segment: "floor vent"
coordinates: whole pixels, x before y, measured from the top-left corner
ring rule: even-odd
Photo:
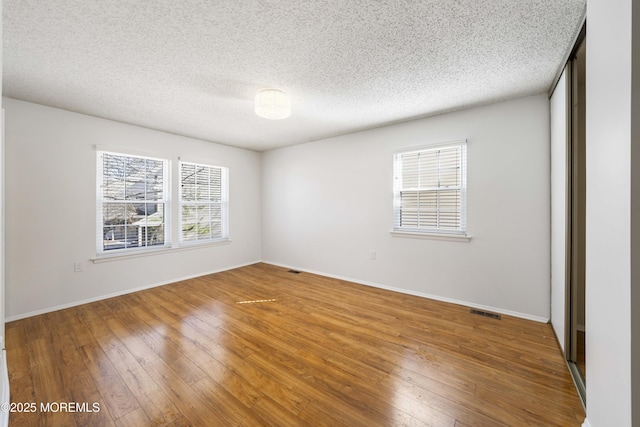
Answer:
[[[302,273],[300,271],[291,269],[287,271],[289,272],[288,273],[298,274]]]
[[[237,304],[251,304],[260,303],[273,302],[277,300],[275,299],[264,299],[260,300],[255,300],[241,301],[235,303]]]
[[[484,311],[475,309],[470,309],[470,313],[473,314],[482,316],[487,317],[498,320],[501,320],[501,315],[494,313]]]

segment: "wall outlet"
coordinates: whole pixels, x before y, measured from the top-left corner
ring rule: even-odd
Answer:
[[[375,260],[377,255],[375,250],[371,250],[370,253],[370,258],[371,260]]]
[[[74,261],[74,272],[83,272],[84,270],[84,262],[80,261],[76,261],[75,263]]]

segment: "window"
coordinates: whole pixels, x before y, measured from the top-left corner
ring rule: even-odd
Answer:
[[[181,228],[180,243],[194,243],[228,239],[228,173],[227,168],[181,162],[180,167],[180,220]]]
[[[157,246],[165,246],[169,244],[168,231],[168,178],[169,160],[102,152],[98,152],[97,206],[97,253],[124,250],[137,250]]]
[[[394,231],[418,233],[433,233],[466,235],[466,141],[443,145],[427,147],[396,153],[394,157]]]

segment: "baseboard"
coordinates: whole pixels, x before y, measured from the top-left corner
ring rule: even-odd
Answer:
[[[542,323],[548,323],[550,319],[543,317],[504,309],[451,298],[398,288],[377,283],[317,271],[279,263],[266,260],[262,260],[263,263],[281,267],[305,272],[346,281],[387,290],[430,299],[450,303],[469,307],[485,311],[493,312],[506,315],[534,321]]]
[[[5,318],[5,322],[10,322],[38,315],[56,311],[81,305],[94,302],[119,296],[140,291],[166,285],[177,282],[207,275],[235,269],[261,262],[259,259],[255,261],[246,263],[209,271],[156,283],[103,295],[87,299],[75,301],[70,303],[59,305],[12,316]]]
[[[352,278],[298,267],[266,260],[257,260],[255,261],[200,273],[134,288],[86,299],[33,311],[12,316],[5,318],[5,322],[9,322],[85,304],[161,286],[206,275],[239,268],[261,262],[285,268],[293,269],[336,279],[406,294],[430,299],[469,307],[511,316],[543,323],[548,323],[549,319],[543,317],[527,314],[490,306],[483,305],[461,300],[404,289]]]
[[[584,423],[583,421],[582,427],[591,427],[591,425],[587,418],[585,418]]]

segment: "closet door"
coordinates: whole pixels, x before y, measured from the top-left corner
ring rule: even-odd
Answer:
[[[569,189],[568,200],[568,267],[567,336],[566,355],[579,388],[583,387],[586,383],[586,368],[585,345],[586,338],[585,305],[585,283],[586,191],[586,139],[585,135],[586,127],[586,91],[585,87],[586,67],[586,38],[583,37],[578,43],[570,60],[571,80],[570,88],[571,92],[570,131],[568,158],[569,173],[568,177]]]
[[[561,348],[565,351],[565,333],[567,290],[567,203],[568,190],[567,186],[568,132],[568,115],[570,111],[570,104],[568,100],[570,95],[567,85],[568,66],[566,67],[559,80],[550,98],[551,152],[551,322]]]
[[[585,139],[586,119],[585,115],[586,99],[585,83],[586,65],[586,38],[584,28],[550,99],[551,125],[551,271],[551,321],[582,399],[586,403],[586,367],[585,346],[586,340],[585,303],[585,242],[586,172]]]

